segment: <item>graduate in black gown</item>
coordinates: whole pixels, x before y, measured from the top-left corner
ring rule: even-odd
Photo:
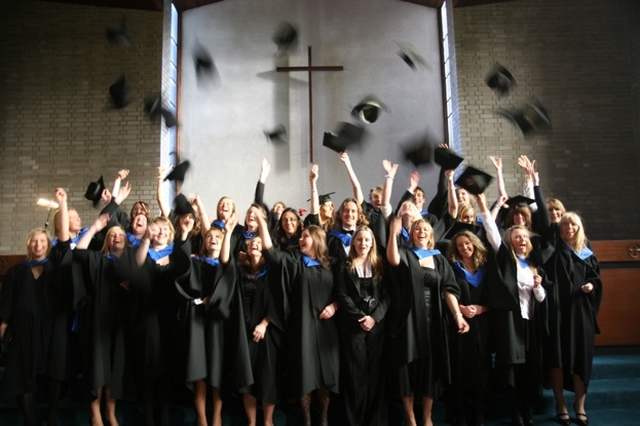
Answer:
[[[176,280],[176,287],[187,303],[182,315],[184,325],[182,330],[185,374],[185,382],[193,391],[198,426],[222,426],[223,391],[240,391],[249,387],[253,382],[248,345],[245,337],[246,331],[240,293],[236,289],[236,270],[232,264],[231,249],[232,235],[237,223],[237,214],[233,213],[227,217],[223,229],[213,225],[204,235],[202,250],[200,256],[190,257],[188,270]],[[206,414],[208,389],[212,397],[212,423],[208,422]]]
[[[30,232],[27,241],[27,260],[9,269],[3,280],[2,289],[0,293],[0,340],[3,346],[8,348],[5,364],[5,373],[0,382],[0,399],[16,397],[24,417],[24,425],[36,425],[34,402],[34,395],[39,377],[46,377],[48,400],[48,411],[45,423],[49,426],[55,425],[61,382],[66,379],[67,335],[69,331],[66,319],[68,315],[68,305],[63,298],[64,292],[58,279],[58,269],[65,252],[69,250],[69,232],[58,234],[59,243],[52,251],[50,238],[45,228],[36,228]],[[58,187],[55,194],[59,204],[66,203],[66,193]]]
[[[289,395],[299,398],[304,414],[305,426],[311,426],[311,407],[312,391],[316,393],[320,401],[321,425],[327,426],[330,392],[339,393],[339,341],[334,316],[339,306],[335,298],[334,285],[334,277],[330,267],[326,245],[326,234],[320,227],[310,226],[303,231],[299,241],[300,251],[291,250],[281,251],[274,247],[268,232],[268,226],[264,220],[260,219],[260,234],[266,259],[271,264],[282,267],[282,275],[287,309],[285,358],[287,387]]]
[[[317,164],[313,164],[310,170],[309,179],[311,192],[310,197],[311,206],[309,214],[305,217],[304,226],[316,225],[322,227],[326,232],[330,232],[334,227],[334,223],[335,219],[334,214],[334,207],[333,202],[329,196],[334,193],[319,195],[317,186],[317,182],[319,174],[319,167]]]
[[[130,282],[130,287],[127,295],[131,327],[134,337],[137,380],[143,405],[146,425],[168,424],[168,405],[172,386],[183,381],[178,369],[172,367],[180,363],[179,340],[179,315],[182,303],[174,284],[176,277],[184,273],[187,268],[186,254],[180,250],[190,250],[189,244],[184,244],[189,238],[194,224],[194,220],[180,221],[180,227],[175,231],[171,222],[166,217],[157,217],[148,225],[145,237],[136,251],[136,263],[140,268]]]
[[[568,212],[563,215],[557,228],[557,239],[554,243],[555,251],[545,268],[554,284],[549,294],[551,312],[549,316],[550,328],[550,338],[545,347],[547,364],[550,369],[550,379],[556,401],[556,419],[561,423],[568,425],[570,420],[563,393],[563,388],[575,393],[574,410],[578,424],[585,426],[589,421],[584,406],[593,363],[595,334],[599,333],[597,318],[602,299],[603,288],[598,260],[591,249],[585,234],[581,218],[575,212]]]
[[[364,225],[370,225],[360,205],[358,204],[356,199],[351,198],[347,198],[341,204],[336,214],[335,226],[333,230],[328,233],[327,242],[329,253],[332,261],[337,262],[345,260],[348,256],[353,232],[357,226]]]
[[[275,235],[275,239],[279,248],[285,250],[298,249],[298,243],[303,227],[302,221],[297,211],[290,207],[289,208],[285,208],[281,215],[276,228]]]
[[[448,349],[448,310],[453,316],[454,327],[460,333],[469,332],[469,326],[460,311],[458,301],[459,289],[450,266],[445,257],[438,251],[433,249],[435,245],[433,229],[427,221],[421,218],[413,223],[409,232],[410,236],[409,248],[400,247],[398,241],[402,226],[402,218],[394,217],[390,224],[387,248],[387,260],[396,271],[395,281],[390,285],[391,303],[389,317],[387,342],[392,370],[389,377],[392,397],[401,397],[407,423],[412,426],[417,424],[414,413],[414,398],[421,398],[423,407],[422,424],[429,426],[433,424],[431,418],[433,402],[440,394],[442,385],[450,380]]]
[[[266,262],[262,252],[262,240],[257,236],[247,242],[247,253],[238,260],[237,279],[237,287],[243,307],[247,344],[249,348],[253,383],[250,388],[243,390],[243,399],[249,426],[255,426],[257,419],[257,401],[262,401],[264,426],[272,426],[275,406],[280,400],[282,383],[282,367],[280,359],[284,332],[284,303],[279,269]]]
[[[547,307],[547,289],[550,285],[543,270],[534,263],[532,254],[534,250],[531,240],[531,233],[524,225],[514,225],[505,231],[503,242],[496,223],[487,216],[488,208],[483,197],[478,197],[479,206],[484,218],[483,223],[490,246],[490,255],[495,256],[501,279],[492,287],[488,303],[492,311],[493,320],[492,327],[495,345],[495,364],[500,382],[509,399],[512,424],[516,426],[533,426],[533,405],[541,393],[544,374],[542,362],[542,351],[543,343],[548,336]]]
[[[86,392],[91,395],[91,425],[102,425],[101,402],[105,402],[107,422],[112,425],[118,425],[116,413],[116,399],[129,399],[132,388],[131,383],[126,380],[131,377],[128,365],[131,359],[127,356],[128,324],[125,300],[128,283],[126,277],[119,272],[121,262],[131,261],[134,254],[128,245],[124,230],[118,226],[111,227],[106,233],[104,245],[101,252],[87,249],[91,243],[93,236],[105,229],[109,221],[109,214],[101,214],[82,237],[73,253],[74,263],[74,301],[79,301],[79,333],[83,384]]]
[[[457,282],[460,289],[459,308],[471,328],[469,332],[452,338],[451,358],[453,366],[453,385],[456,401],[456,424],[467,424],[467,420],[476,425],[483,424],[484,412],[484,400],[488,385],[491,368],[490,321],[488,303],[488,296],[492,284],[497,278],[495,264],[488,262],[487,249],[479,238],[468,229],[454,235],[450,241],[448,255]]]
[[[385,370],[382,365],[385,333],[385,318],[390,302],[387,286],[388,274],[384,257],[379,254],[373,231],[365,225],[361,225],[355,230],[348,259],[339,265],[335,275],[337,299],[340,304],[340,309],[337,314],[341,348],[341,391],[346,411],[348,424],[366,426],[387,425],[387,407],[385,389]]]

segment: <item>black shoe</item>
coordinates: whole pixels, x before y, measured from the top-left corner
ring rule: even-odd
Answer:
[[[555,421],[558,423],[563,426],[570,426],[570,416],[568,412],[563,412],[565,413],[557,413],[555,417]]]
[[[576,424],[578,424],[580,426],[588,426],[589,422],[587,415],[584,413],[576,413],[576,420],[575,418]]]
[[[574,409],[576,417],[575,420],[577,425],[582,426],[588,426],[589,422],[586,413],[581,412],[577,412],[576,408],[576,404],[574,402]]]

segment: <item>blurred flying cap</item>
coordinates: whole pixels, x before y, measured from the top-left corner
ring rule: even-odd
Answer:
[[[374,96],[368,96],[352,109],[351,114],[363,122],[369,124],[375,123],[379,117],[381,113],[382,109],[386,109],[386,105]]]
[[[408,147],[403,148],[405,160],[406,159],[409,161],[416,167],[425,164],[431,164],[433,160],[434,154],[434,145],[427,141],[423,141],[418,144],[413,144]]]
[[[199,78],[207,76],[215,76],[217,72],[212,56],[209,52],[202,44],[198,43],[194,49],[193,53],[193,57],[196,75]]]
[[[192,206],[188,199],[182,194],[178,194],[174,200],[174,212],[178,215],[192,214],[194,217],[196,216],[195,211]]]
[[[445,170],[455,169],[464,159],[451,149],[442,147],[436,147],[434,157],[435,162],[439,165]]]
[[[321,194],[319,197],[319,204],[321,205],[327,202],[328,202],[332,201],[330,195],[335,194],[335,192],[331,192],[326,194]]]
[[[276,55],[283,55],[292,49],[296,47],[298,39],[298,31],[296,27],[292,24],[288,22],[282,22],[277,28],[275,32],[272,37],[272,40],[276,45],[278,49]]]
[[[131,90],[126,83],[126,80],[124,74],[109,87],[109,92],[113,102],[114,106],[119,109],[123,108],[131,102],[133,95]]]
[[[504,96],[508,94],[512,87],[516,85],[515,80],[513,76],[506,68],[499,64],[496,64],[494,68],[491,72],[486,79],[486,84],[500,96]]]
[[[103,176],[100,176],[96,182],[90,182],[88,186],[84,196],[87,200],[92,201],[94,208],[98,203],[102,197],[102,193],[105,188],[104,179],[103,181]]]
[[[175,126],[177,122],[176,118],[172,111],[162,106],[162,100],[161,96],[159,96],[155,98],[149,98],[145,100],[144,108],[145,112],[152,121],[158,120],[160,117],[164,118],[165,125],[167,128],[171,128]]]
[[[420,68],[427,67],[427,63],[423,57],[417,53],[415,49],[411,44],[403,43],[396,43],[399,48],[398,54],[403,61],[414,71]]]
[[[352,147],[360,143],[364,134],[364,128],[347,122],[341,122],[337,133],[324,132],[323,145],[324,146],[338,153],[344,152],[348,147]]]
[[[521,195],[517,195],[517,196],[512,197],[507,200],[506,203],[510,208],[519,205],[530,205],[536,202],[534,201],[536,200]]]
[[[474,195],[478,195],[484,192],[491,182],[493,177],[483,171],[470,166],[468,166],[459,177],[456,181],[455,184]]]
[[[552,127],[550,118],[546,109],[542,104],[536,101],[528,104],[521,110],[506,110],[504,109],[498,110],[498,113],[506,118],[519,128],[524,136],[543,133],[550,131]]]
[[[130,45],[130,35],[127,30],[126,23],[126,19],[123,15],[119,28],[107,27],[105,32],[107,40],[112,44]]]
[[[453,239],[454,236],[459,233],[465,231],[469,231],[476,235],[477,235],[482,227],[475,224],[470,224],[461,222],[457,220],[446,232],[443,238],[449,240]]]
[[[287,143],[287,130],[283,124],[280,124],[271,130],[265,130],[264,133],[268,140],[274,143]]]
[[[170,180],[173,181],[184,181],[186,173],[190,166],[190,162],[188,160],[181,163],[177,166],[173,168],[173,169],[164,179],[164,181]]]

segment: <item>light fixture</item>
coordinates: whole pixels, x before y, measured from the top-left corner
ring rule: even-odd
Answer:
[[[55,209],[59,208],[59,204],[56,202],[52,200],[44,198],[40,198],[35,202],[38,206],[47,208],[51,209],[51,208]]]
[[[47,208],[47,218],[44,225],[44,228],[47,229],[49,224],[50,215],[51,209],[55,209],[59,208],[59,204],[56,202],[52,200],[44,198],[41,198],[37,199],[36,204],[38,206]]]

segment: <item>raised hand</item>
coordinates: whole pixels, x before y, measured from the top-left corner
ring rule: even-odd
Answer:
[[[383,169],[384,169],[386,174],[392,179],[394,178],[398,168],[398,164],[393,164],[388,160],[386,159],[382,161]]]
[[[318,181],[317,180],[319,175],[319,168],[318,164],[313,164],[310,170],[309,177],[310,182],[314,183]]]
[[[122,169],[118,171],[116,175],[116,179],[120,179],[122,180],[127,178],[130,173],[130,170],[128,169]]]
[[[57,201],[59,205],[62,205],[63,203],[67,203],[67,195],[66,191],[62,188],[57,188],[55,191],[55,196]]]

